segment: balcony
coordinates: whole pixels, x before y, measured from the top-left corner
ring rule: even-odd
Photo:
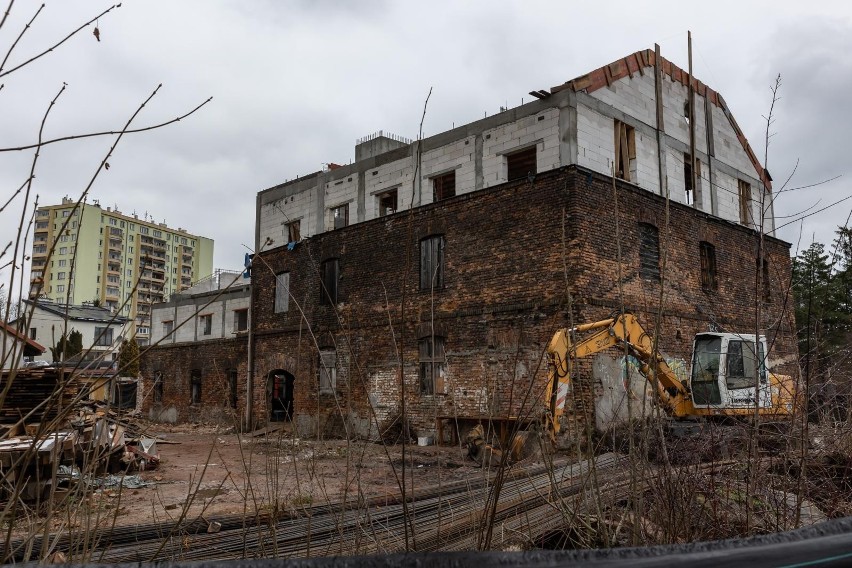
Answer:
[[[33,255],[32,253],[33,258],[47,255],[47,250],[48,250],[46,246],[34,246],[33,249]]]
[[[108,243],[108,249],[111,251],[117,251],[120,253],[123,249],[123,244],[121,240],[114,239],[110,239]]]

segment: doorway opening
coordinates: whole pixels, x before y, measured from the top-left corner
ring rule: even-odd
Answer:
[[[270,422],[280,422],[291,421],[293,417],[294,407],[294,385],[295,377],[287,371],[279,369],[270,372],[267,382],[269,417]]]

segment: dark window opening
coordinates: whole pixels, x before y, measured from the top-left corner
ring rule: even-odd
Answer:
[[[740,222],[745,225],[752,223],[751,200],[752,202],[751,189],[751,185],[743,180],[738,180],[739,201],[740,215]]]
[[[710,243],[701,241],[700,244],[700,255],[701,287],[706,291],[714,291],[718,289],[717,276],[715,247]]]
[[[320,303],[333,305],[337,304],[338,300],[339,264],[339,259],[329,259],[321,263],[321,292]]]
[[[191,369],[190,388],[190,404],[201,404],[201,369]]]
[[[153,403],[163,403],[164,388],[163,379],[163,375],[162,371],[156,371],[155,374],[153,389]]]
[[[37,339],[37,329],[36,327],[32,327],[31,329],[30,327],[29,333],[30,339],[35,340]]]
[[[456,195],[455,170],[433,178],[432,177],[433,187],[433,201],[440,201],[452,197]]]
[[[230,407],[236,410],[238,399],[238,374],[236,369],[229,369],[228,372],[229,399]]]
[[[333,225],[334,229],[342,228],[348,226],[348,204],[344,204],[332,209]]]
[[[203,335],[212,335],[212,314],[207,314],[199,316]]]
[[[419,352],[420,378],[421,394],[439,394],[445,392],[445,383],[446,367],[444,337],[434,336],[421,339],[419,342]]]
[[[379,216],[391,215],[397,212],[398,194],[397,188],[389,191],[382,193],[377,196],[379,204]]]
[[[425,238],[420,241],[420,290],[427,290],[444,287],[444,259],[445,241],[443,235],[436,235]]]
[[[234,330],[237,332],[246,331],[248,328],[248,309],[240,309],[238,310],[234,310]]]
[[[636,175],[636,161],[635,132],[634,128],[615,119],[614,125],[615,143],[615,176],[626,181],[635,181]]]
[[[693,180],[693,173],[691,155],[688,153],[684,153],[684,173],[685,199],[687,204],[691,204],[700,205],[701,201],[701,163],[697,158],[695,161],[695,174]]]
[[[640,275],[642,279],[660,281],[660,255],[658,230],[656,226],[646,223],[639,223],[640,243]]]
[[[507,169],[507,180],[511,181],[524,178],[532,175],[537,172],[537,165],[536,146],[506,155]]]
[[[297,242],[301,240],[300,231],[300,220],[297,220],[287,223],[288,242]]]

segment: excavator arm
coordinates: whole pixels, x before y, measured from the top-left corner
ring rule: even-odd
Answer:
[[[587,357],[612,347],[627,347],[628,352],[639,361],[641,373],[655,388],[659,401],[668,414],[677,417],[690,415],[694,410],[688,390],[661,355],[653,349],[653,340],[632,313],[620,313],[611,318],[569,329],[561,329],[556,332],[548,345],[549,377],[545,399],[548,403],[546,428],[553,438],[559,432],[561,417],[569,390],[576,360]]]

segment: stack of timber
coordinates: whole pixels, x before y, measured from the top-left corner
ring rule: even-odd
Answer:
[[[54,421],[70,408],[80,396],[82,384],[71,372],[60,368],[42,367],[41,368],[23,369],[4,372],[0,378],[0,392],[5,392],[0,409],[0,424],[8,428],[15,424],[36,424]]]
[[[0,499],[8,499],[41,502],[57,490],[75,482],[81,471],[96,475],[125,468],[122,459],[135,460],[135,446],[128,450],[125,423],[108,408],[102,408],[90,402],[81,402],[82,383],[71,371],[61,368],[43,367],[5,372],[0,379],[0,393],[6,392],[0,405],[0,476],[5,482],[0,488]],[[152,456],[150,450],[144,454],[145,464],[154,461],[159,456]],[[77,470],[78,476],[60,474]]]

